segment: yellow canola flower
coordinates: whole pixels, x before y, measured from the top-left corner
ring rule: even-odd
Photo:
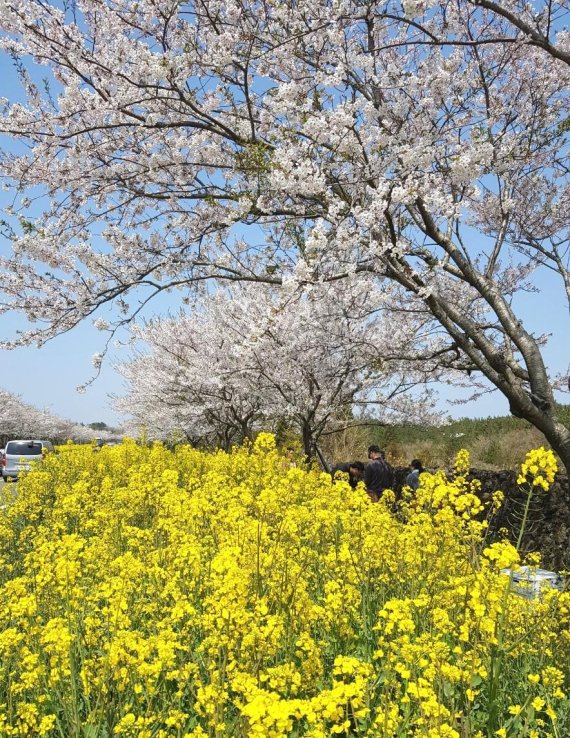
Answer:
[[[454,470],[456,474],[466,474],[469,472],[471,464],[470,455],[469,451],[466,449],[461,449],[456,455],[454,463]]]
[[[495,565],[497,569],[505,569],[516,565],[519,563],[520,557],[515,547],[507,541],[503,541],[494,543],[484,549],[483,553],[486,558]]]
[[[99,450],[70,444],[20,481],[17,495],[0,518],[0,736],[34,736],[87,735],[135,738],[294,738],[329,738],[336,735],[376,738],[473,738],[504,733],[517,720],[528,719],[528,735],[537,730],[541,738],[554,719],[559,735],[569,734],[566,669],[570,650],[570,596],[553,590],[534,603],[508,591],[499,569],[518,565],[518,555],[510,542],[486,540],[478,482],[468,479],[469,454],[460,453],[453,475],[424,473],[419,490],[405,501],[391,495],[372,505],[363,489],[332,483],[330,477],[315,469],[290,466],[271,434],[263,433],[254,441],[232,451],[207,453],[182,445],[170,451],[160,444],[141,447],[131,440]],[[527,473],[549,480],[550,468],[543,453],[533,457]],[[487,697],[492,691],[496,701],[492,729]],[[508,712],[515,698],[521,713]]]
[[[541,711],[544,708],[545,704],[545,700],[540,697],[537,696],[532,700],[531,705],[537,712]]]
[[[556,713],[553,708],[549,705],[545,708],[545,712],[552,722],[557,721],[557,717]]]
[[[529,451],[526,456],[525,460],[521,466],[521,471],[517,479],[517,484],[530,484],[534,487],[541,487],[544,491],[548,491],[549,487],[553,483],[558,467],[556,459],[552,450],[542,447]]]

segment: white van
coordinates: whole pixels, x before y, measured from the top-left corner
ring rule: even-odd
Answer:
[[[7,442],[2,457],[2,469],[1,473],[4,480],[8,478],[16,479],[20,471],[26,470],[30,469],[33,462],[42,460],[44,453],[53,451],[53,446],[50,441],[40,440],[12,440]]]

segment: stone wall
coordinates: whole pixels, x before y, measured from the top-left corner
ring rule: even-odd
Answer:
[[[570,492],[567,477],[559,474],[548,492],[536,491],[531,502],[525,533],[521,545],[521,552],[539,551],[542,556],[542,567],[556,571],[570,570]],[[503,471],[497,472],[472,469],[470,476],[481,481],[481,497],[484,502],[489,501],[494,491],[501,490],[506,496],[502,507],[490,521],[490,536],[495,537],[502,528],[507,530],[509,539],[515,544],[519,533],[527,495],[516,484],[517,472],[511,471]],[[396,491],[399,491],[405,482],[405,478],[409,470],[405,468],[395,469],[396,482]]]

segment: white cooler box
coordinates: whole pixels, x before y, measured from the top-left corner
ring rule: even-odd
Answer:
[[[512,591],[528,599],[536,599],[544,588],[554,588],[560,590],[563,588],[563,581],[561,576],[555,572],[528,566],[522,566],[512,573]],[[504,569],[500,572],[510,577],[512,571],[509,569]]]

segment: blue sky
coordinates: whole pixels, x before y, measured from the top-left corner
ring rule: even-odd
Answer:
[[[85,323],[69,334],[53,339],[40,349],[32,347],[20,348],[10,351],[0,351],[0,387],[21,395],[25,401],[41,408],[46,407],[55,414],[85,423],[103,421],[110,425],[118,421],[120,417],[109,407],[108,393],[121,393],[121,379],[106,363],[98,380],[83,394],[76,393],[75,388],[89,379],[93,372],[91,357],[100,346],[101,334]],[[12,323],[16,319],[1,317],[0,325],[4,334],[6,322]]]
[[[41,348],[29,347],[0,352],[0,387],[21,395],[26,402],[80,422],[104,421],[109,424],[119,422],[120,418],[112,408],[109,396],[122,393],[122,378],[111,368],[114,362],[127,360],[129,349],[112,349],[97,380],[82,394],[77,393],[76,387],[88,381],[93,376],[92,355],[102,349],[106,337],[86,322],[67,334],[54,338]],[[554,336],[545,350],[546,362],[553,372],[562,372],[568,369],[567,334],[568,309],[561,284],[553,275],[543,274],[538,276],[540,294],[528,293],[517,296],[517,307],[525,325],[538,334],[550,331]],[[446,402],[458,395],[448,388],[441,387],[442,407],[454,417],[480,417],[509,414],[506,400],[497,392],[470,403],[451,406]],[[22,97],[11,61],[3,55],[0,59],[2,86],[0,94],[12,100]],[[151,303],[147,316],[154,312],[163,313],[179,308],[179,296],[171,294],[163,296],[160,301]],[[16,330],[24,327],[23,318],[16,315],[0,316],[0,332],[2,336],[13,335]],[[0,251],[7,249],[9,244],[0,240]],[[0,203],[6,203],[7,194],[0,193]]]

